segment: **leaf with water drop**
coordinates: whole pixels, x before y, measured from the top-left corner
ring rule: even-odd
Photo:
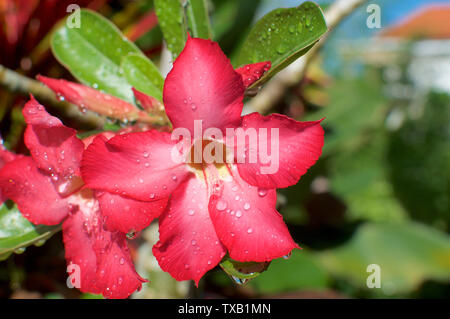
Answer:
[[[172,57],[175,59],[183,49],[187,38],[187,30],[183,7],[180,0],[154,0],[155,11],[157,15],[160,27],[162,31],[169,50],[172,54]]]
[[[239,262],[232,259],[226,256],[220,264],[221,268],[232,278],[235,283],[240,284],[245,284],[250,280],[258,276],[263,272],[266,271],[270,264],[270,262]]]
[[[60,230],[60,226],[33,225],[28,220],[23,217],[15,205],[11,202],[7,201],[0,206],[0,261],[8,258],[13,253],[23,253],[28,246],[33,245],[40,246],[55,233]]]
[[[81,24],[79,28],[71,28],[65,23],[53,34],[51,45],[53,53],[60,63],[62,64],[82,83],[116,96],[130,102],[134,101],[131,87],[123,73],[121,67],[122,58],[130,53],[134,53],[143,56],[143,54],[133,43],[126,39],[117,27],[108,20],[100,15],[92,11],[83,9],[80,13],[81,20]]]
[[[243,45],[233,64],[237,67],[248,64],[266,61],[271,61],[272,67],[263,77],[252,85],[249,89],[261,86],[277,73],[303,55],[326,33],[327,29],[326,23],[322,12],[319,6],[312,2],[307,1],[295,8],[280,8],[272,11],[259,20],[253,27]]]

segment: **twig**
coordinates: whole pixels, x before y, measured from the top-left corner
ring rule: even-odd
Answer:
[[[297,60],[273,77],[268,83],[258,94],[246,104],[246,112],[248,113],[256,111],[263,114],[268,112],[283,96],[286,90],[300,82],[304,75],[309,65],[322,47],[330,34],[341,21],[361,5],[368,0],[336,0],[324,14],[327,25],[329,30],[321,40],[305,55]]]
[[[50,105],[56,108],[64,110],[66,115],[76,119],[81,122],[93,124],[99,127],[103,126],[105,119],[93,112],[88,111],[82,114],[77,106],[67,102],[58,100],[53,91],[36,80],[31,79],[5,67],[0,64],[0,85],[12,92],[18,93],[27,96],[31,93],[38,100],[46,105]],[[166,119],[159,116],[152,116],[142,112],[143,116],[138,119],[139,122],[150,124],[162,125],[167,123]]]
[[[45,105],[50,105],[58,109],[63,110],[66,115],[75,118],[81,122],[88,123],[92,125],[101,126],[103,122],[101,118],[93,114],[87,115],[89,114],[83,115],[78,109],[78,107],[67,102],[58,100],[53,91],[39,82],[7,68],[0,64],[0,85],[9,91],[12,92],[27,96],[31,93],[38,100]]]

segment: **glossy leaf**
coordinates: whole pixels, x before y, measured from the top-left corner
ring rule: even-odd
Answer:
[[[9,257],[12,253],[23,253],[26,247],[34,244],[38,246],[42,244],[55,233],[61,230],[59,226],[32,225],[28,220],[23,217],[15,205],[11,204],[11,202],[5,202],[0,208],[0,260],[4,260]]]
[[[127,81],[122,72],[121,67],[122,58],[130,53],[142,54],[140,50],[131,42],[123,36],[116,26],[100,15],[90,10],[81,10],[81,23],[79,28],[70,28],[65,22],[54,34],[52,40],[52,50],[55,56],[80,82],[121,98],[129,102],[133,102],[133,95],[131,90],[131,86]]]
[[[271,77],[307,52],[321,37],[328,30],[321,9],[315,4],[308,1],[297,7],[293,8],[282,8],[274,10],[269,13],[257,22],[250,32],[241,49],[237,59],[234,64],[237,67],[247,64],[268,61],[272,61],[272,69],[268,72],[258,81],[253,84],[251,88],[257,87],[268,81]]]
[[[168,49],[172,54],[173,58],[175,59],[183,49],[187,38],[187,31],[183,7],[180,0],[154,0],[155,11],[158,17],[159,24],[164,36]]]
[[[123,58],[122,63],[122,67],[125,77],[132,86],[140,91],[145,93],[161,101],[162,101],[162,92],[164,83],[164,79],[159,72],[158,68],[147,58],[139,54],[131,53]]]
[[[367,278],[371,273],[367,272],[368,265],[375,264],[379,265],[381,270],[381,291],[386,295],[400,294],[411,291],[424,281],[428,279],[446,282],[450,281],[450,239],[448,235],[427,226],[413,223],[391,224],[375,224],[362,225],[349,242],[339,247],[319,254],[319,259],[328,270],[333,274],[348,280],[358,287],[367,289],[366,282]]]
[[[207,4],[207,0],[186,0],[186,12],[188,23],[189,29],[193,37],[207,39],[212,39],[212,31],[208,14]]]
[[[223,260],[220,265],[223,270],[232,278],[235,283],[239,284],[243,284],[247,283],[251,279],[255,278],[258,276],[268,268],[271,262],[239,262],[232,259],[227,256]]]

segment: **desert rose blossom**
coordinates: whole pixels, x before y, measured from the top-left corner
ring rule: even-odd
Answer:
[[[3,144],[0,144],[0,171],[5,164],[21,157],[21,155],[18,155],[11,152],[6,149]],[[4,196],[0,187],[0,205],[4,203],[3,202],[8,198],[5,195]]]
[[[73,284],[82,291],[101,294],[108,298],[126,298],[145,282],[135,271],[127,243],[126,234],[129,230],[138,231],[149,224],[164,209],[165,201],[153,202],[142,202],[126,198],[119,195],[96,191],[85,187],[80,175],[80,164],[85,145],[76,135],[76,131],[63,125],[60,120],[48,114],[43,107],[32,97],[24,108],[23,113],[27,126],[25,134],[25,143],[30,151],[31,156],[22,156],[6,163],[0,172],[0,188],[4,196],[15,201],[23,215],[34,224],[54,225],[62,223],[65,254],[68,264],[78,266],[80,282],[76,282],[77,274],[73,274]],[[105,139],[115,134],[105,133],[100,136]],[[120,214],[120,222],[116,219]]]
[[[189,38],[183,51],[174,63],[173,68],[166,78],[163,95],[164,105],[175,132],[182,130],[195,138],[183,143],[175,136],[153,130],[116,136],[109,140],[98,138],[84,152],[81,170],[83,178],[89,187],[123,195],[143,201],[153,201],[170,197],[168,206],[160,217],[159,228],[160,238],[153,251],[162,269],[168,272],[177,280],[193,280],[197,283],[206,272],[216,266],[228,251],[231,258],[244,262],[251,261],[262,262],[285,256],[298,246],[292,239],[286,226],[276,208],[276,189],[296,184],[300,178],[320,157],[324,133],[319,121],[313,122],[298,122],[283,115],[274,114],[266,116],[255,113],[241,117],[245,89],[255,81],[270,67],[270,63],[258,63],[235,70],[217,44],[208,40]],[[267,163],[259,160],[253,163],[241,160],[250,157],[254,152],[246,140],[238,142],[237,136],[218,137],[229,128],[234,131],[260,128],[277,129],[279,154],[278,171],[262,174],[260,169],[267,168]],[[200,162],[191,160],[199,150],[201,155],[212,146],[225,151],[222,155],[224,160],[211,162],[201,156]],[[216,134],[196,136],[196,126],[199,122],[205,130],[212,129]],[[274,136],[257,131],[259,141],[270,143]],[[234,155],[231,161],[226,160],[230,154]]]

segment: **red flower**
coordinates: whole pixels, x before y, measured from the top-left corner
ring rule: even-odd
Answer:
[[[23,113],[27,126],[25,134],[25,142],[32,156],[23,156],[6,163],[0,172],[0,188],[5,196],[15,201],[23,215],[34,224],[54,225],[62,223],[67,263],[78,265],[80,272],[80,290],[84,292],[100,293],[109,298],[126,298],[146,281],[136,273],[127,245],[126,234],[129,230],[138,231],[147,226],[166,207],[166,201],[142,202],[111,194],[97,191],[84,187],[80,174],[80,165],[82,154],[86,145],[76,137],[76,131],[63,125],[60,120],[49,115],[42,106],[33,97],[24,108]],[[96,138],[106,141],[113,133],[104,133]],[[122,213],[129,210],[129,214]],[[120,215],[120,222],[116,219]]]
[[[266,62],[243,67],[235,71],[217,44],[208,40],[189,38],[185,48],[176,61],[165,82],[164,91],[164,103],[167,114],[175,129],[183,129],[197,138],[185,148],[180,147],[179,140],[171,140],[171,133],[164,133],[153,130],[116,136],[107,141],[98,137],[85,151],[81,170],[84,180],[89,187],[126,196],[143,201],[150,201],[170,198],[168,207],[160,217],[160,241],[154,246],[153,251],[162,269],[168,272],[177,280],[193,279],[197,283],[204,274],[219,263],[227,251],[231,258],[240,261],[267,261],[289,254],[291,250],[297,247],[276,208],[276,188],[285,187],[296,184],[300,178],[319,158],[323,144],[323,131],[319,122],[298,122],[282,115],[274,114],[266,117],[256,113],[241,117],[245,88],[258,79],[271,66]],[[239,142],[235,134],[226,140],[216,137],[222,132],[227,129],[276,128],[279,135],[279,170],[262,175],[261,170],[268,165],[260,159],[252,164],[239,159],[251,157],[253,150],[247,140]],[[224,158],[229,154],[243,152],[242,158],[235,157],[231,163],[208,163],[204,157],[197,164],[190,161],[195,155],[195,144],[203,151],[212,146],[225,150]],[[195,136],[195,121],[201,121],[203,129],[216,128],[216,136]],[[263,142],[270,141],[273,136],[259,134],[258,139]],[[175,148],[175,155],[185,158],[183,162],[174,162],[172,153]]]
[[[3,145],[4,144],[0,144],[0,171],[5,164],[21,157],[20,155],[17,155],[7,150]],[[2,193],[2,190],[0,187],[0,205],[4,203],[3,202],[8,198]]]

